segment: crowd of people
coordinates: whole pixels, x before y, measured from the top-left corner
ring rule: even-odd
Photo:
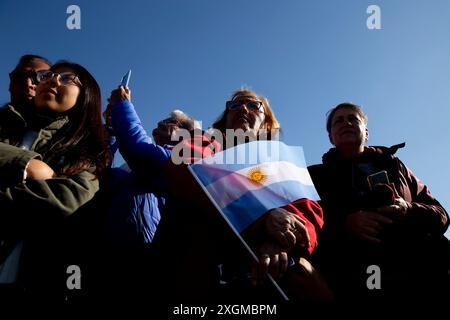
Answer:
[[[158,122],[151,135],[145,130],[131,100],[131,88],[120,86],[112,91],[102,118],[100,88],[93,76],[79,64],[63,61],[52,64],[45,58],[35,55],[24,55],[10,75],[10,102],[0,108],[0,288],[2,296],[33,299],[50,297],[58,301],[94,300],[101,296],[116,300],[141,298],[153,301],[276,301],[283,298],[266,275],[273,277],[290,299],[296,301],[384,301],[394,299],[442,299],[450,297],[450,245],[444,234],[450,224],[448,214],[426,186],[394,155],[404,144],[390,147],[366,146],[368,135],[368,117],[358,105],[344,102],[333,108],[327,116],[326,127],[332,148],[324,154],[322,164],[311,165],[308,169],[321,200],[298,199],[282,207],[270,209],[241,234],[258,256],[256,262],[225,222],[188,170],[188,164],[243,142],[237,141],[224,145],[229,130],[240,130],[257,139],[279,139],[280,124],[268,100],[249,89],[239,89],[233,93],[219,117],[211,126],[223,139],[202,132],[196,120],[180,110],[174,110],[169,117]],[[81,287],[75,290],[67,285],[68,267],[76,265],[81,272]],[[381,288],[368,286],[369,266],[377,266],[381,273]],[[172,162],[172,152],[180,144],[192,151],[181,164]],[[112,160],[118,150],[127,164],[119,168],[112,167]],[[190,136],[178,135],[183,129]]]

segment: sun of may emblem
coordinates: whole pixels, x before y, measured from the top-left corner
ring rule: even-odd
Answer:
[[[267,175],[259,168],[258,167],[250,169],[247,175],[248,178],[254,182],[259,183],[264,183],[267,179]]]

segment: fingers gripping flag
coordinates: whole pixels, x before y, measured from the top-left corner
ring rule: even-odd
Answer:
[[[191,165],[191,171],[208,195],[235,229],[240,232],[250,225],[268,210],[286,205],[298,199],[305,198],[312,200],[320,200],[307,170],[302,147],[289,146],[279,141],[254,141],[249,143],[239,145],[198,161]]]

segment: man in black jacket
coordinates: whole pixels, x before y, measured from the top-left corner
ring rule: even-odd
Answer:
[[[345,300],[378,299],[385,301],[392,299],[415,299],[442,298],[441,291],[448,295],[447,259],[449,255],[448,242],[443,235],[449,224],[448,214],[438,201],[433,197],[428,187],[417,178],[394,154],[403,144],[391,147],[365,147],[368,136],[367,117],[359,106],[349,103],[342,103],[330,111],[327,121],[327,129],[330,141],[335,146],[323,156],[323,163],[308,168],[321,199],[321,205],[324,211],[324,229],[319,238],[319,245],[315,253],[315,265],[322,272],[335,294],[336,298]]]

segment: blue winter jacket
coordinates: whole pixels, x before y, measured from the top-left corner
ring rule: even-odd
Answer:
[[[113,154],[118,149],[131,170],[131,172],[118,168],[112,169],[111,186],[112,193],[111,206],[109,212],[107,230],[108,238],[119,245],[139,245],[151,243],[158,224],[160,220],[165,200],[163,196],[166,186],[163,171],[164,164],[169,160],[171,154],[169,149],[154,144],[152,139],[145,131],[132,103],[128,101],[122,101],[111,106],[112,131],[114,136],[110,143]]]

